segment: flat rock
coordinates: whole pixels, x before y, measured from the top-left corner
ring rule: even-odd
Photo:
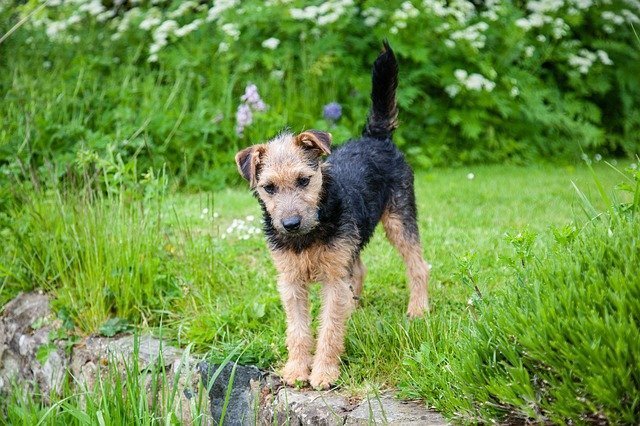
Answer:
[[[449,423],[438,413],[430,410],[423,404],[411,401],[407,402],[397,400],[390,395],[368,396],[363,400],[357,403],[351,402],[349,398],[334,390],[321,392],[302,389],[282,388],[271,398],[263,398],[261,410],[261,425],[279,424],[332,426],[339,425],[369,425],[373,424],[406,425],[445,425]]]
[[[345,424],[350,425],[386,424],[399,426],[420,425],[426,426],[430,425],[444,425],[448,424],[444,418],[439,413],[427,409],[423,403],[412,401],[400,401],[390,395],[385,395],[377,396],[369,396],[358,404],[348,415]]]
[[[277,393],[274,399],[263,409],[262,424],[320,425],[325,426],[343,425],[352,407],[346,398],[333,392],[306,391],[289,388],[282,388]]]

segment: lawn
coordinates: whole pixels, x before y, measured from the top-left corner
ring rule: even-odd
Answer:
[[[275,272],[259,228],[259,207],[247,188],[229,188],[219,192],[194,194],[174,193],[162,195],[152,191],[161,178],[142,184],[139,197],[121,188],[112,195],[91,197],[74,192],[55,191],[19,194],[6,215],[3,233],[7,242],[2,252],[2,302],[23,289],[41,287],[53,294],[57,311],[75,321],[77,334],[95,333],[108,318],[121,317],[142,329],[159,329],[181,346],[192,342],[196,350],[222,360],[238,345],[242,352],[239,361],[277,370],[285,362],[284,317],[275,286]],[[451,353],[476,318],[476,305],[513,291],[513,285],[526,271],[513,271],[527,259],[552,252],[560,236],[580,234],[588,219],[575,185],[598,211],[608,208],[598,193],[596,182],[609,191],[624,178],[608,165],[595,164],[596,181],[586,165],[537,164],[526,166],[497,165],[433,170],[415,174],[420,223],[425,255],[433,267],[430,288],[432,313],[423,320],[409,321],[404,314],[408,298],[403,263],[378,228],[362,259],[368,270],[361,306],[350,320],[339,388],[356,396],[372,389],[399,389],[402,397],[420,398],[451,416],[460,416],[459,410],[469,409],[467,395],[452,395],[444,377]],[[315,313],[319,306],[317,287],[312,299]],[[441,373],[440,382],[427,380]],[[473,418],[487,418],[477,411]]]

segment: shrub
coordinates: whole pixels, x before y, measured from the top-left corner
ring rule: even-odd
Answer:
[[[388,37],[400,57],[402,75],[399,96],[402,124],[396,137],[415,164],[425,166],[564,155],[579,152],[580,148],[619,155],[637,152],[640,132],[639,94],[640,56],[632,25],[639,23],[640,5],[636,0],[596,3],[591,0],[530,0],[525,3],[492,0],[481,4],[460,0],[368,1],[333,0],[306,7],[303,1],[217,1],[213,3],[156,1],[152,2],[50,1],[45,8],[36,0],[1,10],[3,26],[33,12],[30,21],[0,46],[0,53],[13,55],[0,80],[6,91],[0,111],[5,120],[0,138],[0,163],[7,171],[17,164],[39,166],[52,158],[62,174],[81,148],[103,154],[112,149],[126,161],[137,156],[143,170],[164,165],[186,185],[218,187],[235,174],[231,154],[240,146],[263,139],[289,125],[295,130],[314,127],[330,128],[338,141],[359,132],[368,108],[369,80],[368,70],[382,39]],[[267,107],[248,116],[240,96],[254,83]],[[321,107],[334,101],[344,106],[339,120],[323,120]],[[238,119],[250,122],[239,131]]]

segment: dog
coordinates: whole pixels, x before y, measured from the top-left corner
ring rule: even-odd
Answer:
[[[413,172],[400,151],[392,141],[392,135],[397,126],[397,110],[396,93],[398,77],[398,61],[386,40],[383,50],[373,65],[372,76],[371,108],[361,138],[349,141],[331,153],[332,136],[329,132],[310,130],[297,134],[285,131],[266,143],[250,146],[237,153],[235,159],[239,172],[248,182],[262,209],[266,240],[278,272],[277,285],[286,314],[288,359],[282,372],[283,380],[290,385],[308,380],[312,388],[323,389],[330,387],[339,377],[347,321],[362,292],[365,269],[359,255],[370,239],[378,222],[382,222],[387,238],[399,251],[407,267],[410,296],[407,313],[409,317],[421,317],[428,309],[428,293],[429,267],[423,258],[417,222]],[[321,282],[322,305],[317,345],[313,356],[314,339],[312,335],[308,296],[311,282]]]

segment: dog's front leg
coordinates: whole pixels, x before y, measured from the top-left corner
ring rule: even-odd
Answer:
[[[280,277],[278,283],[278,289],[280,293],[287,319],[287,336],[286,343],[288,351],[288,360],[283,370],[283,378],[287,384],[293,385],[298,381],[308,381],[312,358],[311,353],[314,341],[311,333],[307,282]]]
[[[349,280],[345,279],[333,280],[324,283],[322,289],[323,305],[320,320],[320,328],[310,381],[311,386],[315,388],[327,388],[336,381],[340,373],[340,356],[344,349],[344,341],[347,321],[354,306],[354,302]]]

